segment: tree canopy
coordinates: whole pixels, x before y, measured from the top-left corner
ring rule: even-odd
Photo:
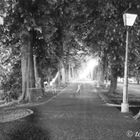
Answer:
[[[103,0],[105,1],[99,0],[27,0],[4,0],[0,2],[1,11],[0,9],[0,16],[4,16],[4,25],[0,27],[1,49],[0,65],[1,69],[1,73],[2,77],[15,73],[21,76],[20,69],[18,68],[21,66],[19,61],[22,57],[21,48],[23,45],[23,35],[28,31],[31,35],[31,45],[33,48],[33,54],[37,56],[37,66],[39,70],[39,74],[43,77],[47,76],[51,69],[51,74],[59,70],[60,66],[62,63],[67,67],[69,61],[76,64],[78,66],[83,57],[83,56],[91,54],[100,57],[104,72],[105,71],[109,71],[110,76],[114,78],[115,77],[123,75],[124,60],[125,52],[125,40],[126,30],[124,26],[122,17],[123,13],[130,5],[139,11],[140,5],[139,0]],[[139,19],[137,19],[137,22],[131,30],[129,50],[129,66],[131,71],[131,75],[139,70],[140,64],[139,53],[140,55],[139,42],[140,35],[139,28]],[[19,67],[15,67],[17,64]],[[6,72],[4,68],[6,68]]]

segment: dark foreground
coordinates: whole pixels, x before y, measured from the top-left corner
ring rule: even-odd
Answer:
[[[88,83],[82,84],[81,90],[81,94],[75,97],[72,94],[76,91],[77,85],[75,82],[68,87],[60,94],[47,103],[43,105],[38,106],[29,108],[34,111],[34,114],[22,119],[7,123],[0,123],[0,140],[127,140],[131,139],[132,140],[136,140],[140,139],[140,136],[137,134],[140,133],[140,122],[132,119],[131,115],[127,114],[121,114],[117,108],[113,107],[106,106],[103,101],[99,98],[98,94],[98,90],[94,87],[93,83]]]

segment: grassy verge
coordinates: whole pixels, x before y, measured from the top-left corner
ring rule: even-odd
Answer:
[[[123,97],[123,95],[122,90],[118,89],[112,94],[111,95],[108,91],[108,89],[102,89],[104,88],[100,89],[100,94],[102,95],[99,95],[103,97],[101,97],[106,103],[110,104],[114,104],[115,107],[115,104],[120,111],[121,109],[121,105]],[[135,96],[134,92],[133,94],[129,94],[128,97],[129,100],[128,101],[130,108],[129,106],[130,112],[134,115],[135,115],[139,112],[140,108],[140,98],[136,96]]]

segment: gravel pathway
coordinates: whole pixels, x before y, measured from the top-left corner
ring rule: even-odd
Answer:
[[[105,105],[98,95],[98,92],[92,83],[83,83],[81,89],[81,95],[74,97],[73,94],[77,88],[77,84],[73,83],[68,87],[60,94],[45,104],[38,106],[29,108],[35,112],[27,117],[11,122],[2,124],[0,128],[1,139],[6,140],[126,140],[130,139],[127,135],[127,131],[128,132],[132,131],[134,134],[140,130],[140,125],[139,121],[134,120],[126,114],[121,114],[117,108],[113,107],[109,107]],[[131,136],[131,140],[135,140],[139,138],[132,134]]]

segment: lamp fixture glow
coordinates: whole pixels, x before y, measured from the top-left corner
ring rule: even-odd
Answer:
[[[123,15],[124,25],[125,26],[133,26],[134,23],[137,17],[137,14],[124,13]]]
[[[123,15],[124,26],[133,26],[138,15],[137,14],[134,9],[130,8],[126,10]]]

